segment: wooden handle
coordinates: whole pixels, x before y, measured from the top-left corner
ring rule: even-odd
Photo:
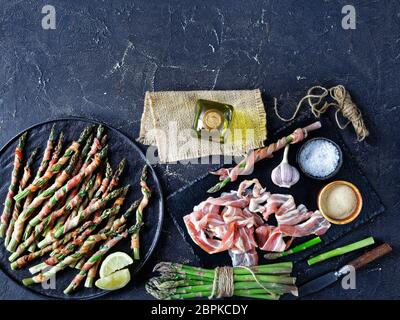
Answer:
[[[392,251],[392,249],[390,245],[386,243],[383,244],[369,251],[352,261],[347,264],[353,266],[356,270],[379,258],[383,256]]]

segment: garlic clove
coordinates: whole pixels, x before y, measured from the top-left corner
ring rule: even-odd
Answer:
[[[274,169],[273,170],[271,174],[271,178],[273,183],[278,186],[281,187],[289,188],[295,184],[299,181],[300,177],[299,171],[293,166],[290,165],[287,160],[289,146],[288,144],[285,148],[284,155],[282,162]]]

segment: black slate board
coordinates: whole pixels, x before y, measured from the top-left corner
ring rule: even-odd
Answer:
[[[132,185],[121,212],[127,209],[134,200],[142,197],[139,185],[141,171],[147,160],[136,144],[119,131],[103,123],[108,134],[109,148],[108,158],[114,170],[121,159],[126,158],[127,164],[119,186]],[[148,174],[149,180],[149,185],[153,192],[150,204],[146,209],[145,223],[141,233],[141,252],[142,258],[140,262],[131,266],[131,276],[134,277],[148,260],[154,250],[160,235],[164,212],[164,203],[161,187],[155,172],[150,165]],[[78,118],[69,118],[45,122],[34,126],[28,129],[28,137],[25,154],[29,153],[37,146],[41,146],[40,155],[35,164],[35,169],[39,165],[51,126],[55,123],[57,132],[63,131],[66,137],[65,147],[71,141],[77,138],[84,127],[91,123],[99,124],[99,122]],[[78,270],[68,268],[61,272],[57,273],[55,289],[45,289],[39,284],[28,287],[32,291],[50,298],[75,299],[88,299],[98,297],[110,292],[94,288],[84,288],[82,283],[80,288],[70,296],[64,296],[63,291],[78,272]],[[0,198],[2,202],[6,195],[11,173],[16,142],[22,132],[0,149],[0,176],[2,181],[8,181],[0,186]],[[11,278],[22,285],[21,279],[32,276],[27,269],[12,271],[8,262],[9,252],[5,250],[2,239],[0,239],[0,268]],[[122,251],[131,254],[129,239],[124,239],[109,252]],[[36,259],[27,266],[30,267],[39,263],[45,259]],[[133,288],[134,280],[127,286]],[[3,209],[3,202],[0,206],[0,213]],[[132,217],[130,223],[134,223],[134,217]]]
[[[319,250],[324,246],[336,240],[384,211],[383,203],[366,177],[361,171],[354,157],[340,135],[339,130],[336,125],[329,117],[321,118],[322,128],[309,134],[309,138],[316,137],[326,137],[336,142],[341,148],[343,152],[343,165],[336,176],[323,182],[309,178],[302,174],[299,182],[290,189],[280,188],[274,185],[270,178],[271,172],[281,161],[283,153],[279,152],[271,159],[266,159],[255,165],[253,174],[232,183],[219,192],[211,195],[205,191],[218,182],[216,177],[209,174],[200,178],[169,196],[167,200],[167,208],[180,232],[186,241],[190,243],[196,256],[203,267],[213,267],[232,264],[228,252],[210,255],[198,247],[191,239],[183,222],[183,216],[192,212],[193,207],[210,196],[217,197],[224,191],[237,190],[239,183],[245,179],[258,178],[263,186],[273,193],[289,193],[293,195],[297,204],[303,203],[311,210],[317,209],[317,193],[323,186],[331,181],[339,179],[350,181],[360,189],[363,197],[363,209],[358,218],[349,224],[343,225],[334,225],[323,235],[321,244],[290,257],[292,261],[299,261]],[[296,128],[306,126],[316,120],[307,115],[303,117],[275,132],[268,140],[272,142],[285,135],[292,133]],[[291,145],[289,153],[289,162],[298,168],[296,161],[296,155],[302,143]],[[259,264],[268,263],[262,256],[262,251],[259,251]],[[296,239],[295,244],[312,237]]]

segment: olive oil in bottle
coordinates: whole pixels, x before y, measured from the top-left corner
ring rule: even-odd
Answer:
[[[195,115],[193,126],[193,128],[196,132],[199,139],[200,138],[215,141],[222,143],[224,143],[231,124],[234,110],[233,106],[226,104],[207,100],[199,99],[196,104]]]

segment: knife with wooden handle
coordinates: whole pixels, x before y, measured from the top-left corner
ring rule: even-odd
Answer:
[[[350,266],[357,270],[385,255],[392,251],[391,245],[385,243],[365,253],[359,257],[351,261],[344,266],[340,270],[327,273],[303,285],[299,289],[299,296],[302,297],[307,295],[313,293],[317,292],[321,290],[335,282],[350,271]]]
[[[353,266],[356,270],[361,268],[371,262],[383,256],[392,251],[392,249],[390,245],[386,243],[383,244],[369,251],[357,258],[351,261],[347,264]]]

